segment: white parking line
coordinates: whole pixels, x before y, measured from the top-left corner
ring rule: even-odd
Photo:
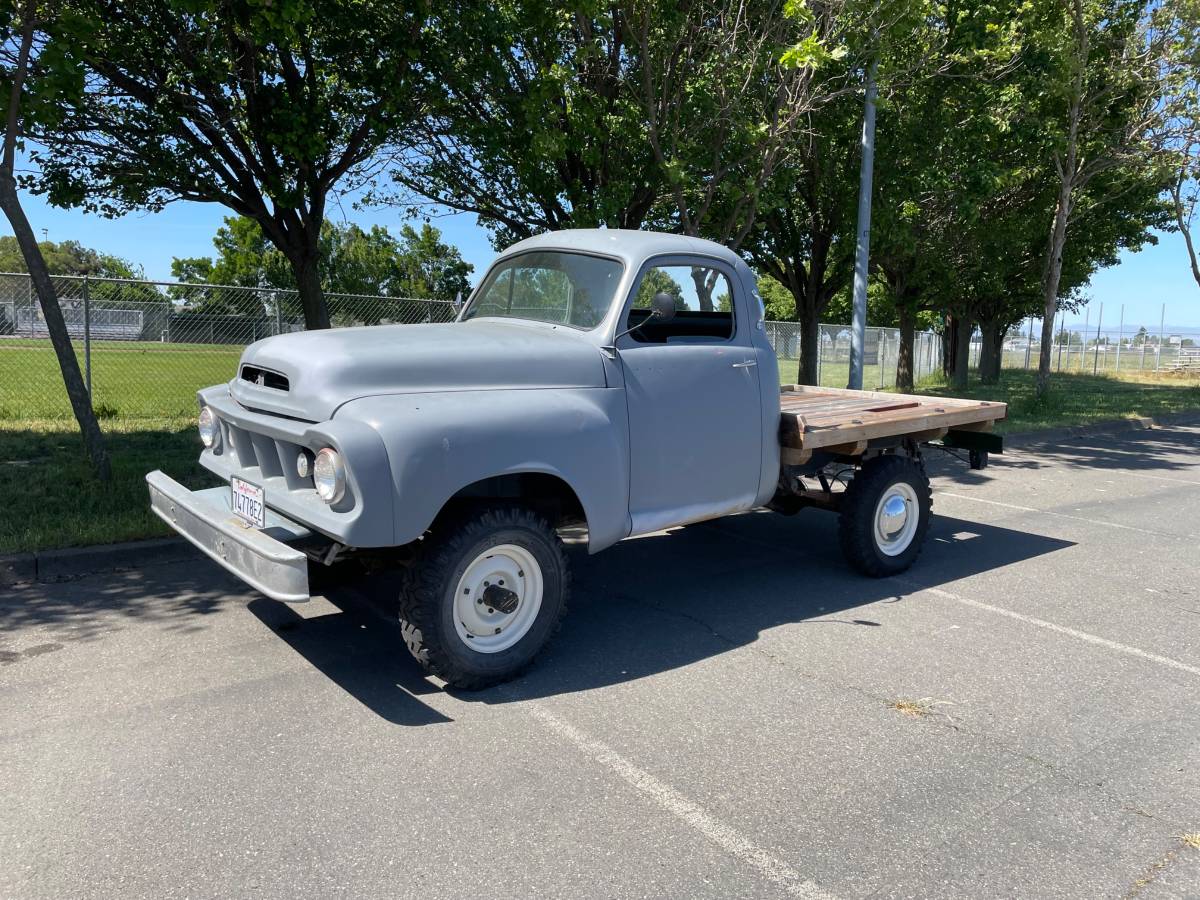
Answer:
[[[962,596],[937,588],[925,587],[900,575],[897,579],[912,586],[915,590],[925,592],[975,608],[1011,618],[1018,621],[1069,636],[1076,639],[1111,650],[1143,659],[1170,668],[1200,676],[1200,667],[1085,632]]]
[[[551,731],[565,739],[687,825],[721,847],[731,855],[755,868],[790,896],[812,900],[834,900],[834,895],[825,891],[787,863],[760,847],[740,832],[717,819],[703,808],[622,756],[606,744],[587,735],[536,703],[526,703],[521,707]]]
[[[1194,534],[1163,532],[1102,520],[1013,504],[942,490],[937,490],[935,496],[942,497],[950,497],[1020,511],[1029,512],[1122,530],[1130,531],[1157,537],[1163,537],[1181,539],[1195,539]]]

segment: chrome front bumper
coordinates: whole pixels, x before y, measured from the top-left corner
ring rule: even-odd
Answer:
[[[312,537],[312,533],[303,526],[268,510],[265,529],[258,529],[242,520],[231,511],[229,486],[192,492],[157,469],[146,476],[153,511],[176,531],[207,555],[251,586],[274,599],[290,602],[300,602],[309,600],[307,555],[284,541],[297,541]]]

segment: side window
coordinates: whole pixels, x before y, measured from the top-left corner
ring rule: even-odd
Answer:
[[[648,318],[654,295],[661,292],[669,293],[675,300],[676,316],[668,322],[652,322],[630,335],[640,342],[671,343],[710,343],[728,340],[734,335],[733,294],[728,278],[717,268],[699,265],[675,265],[649,268],[643,275],[631,306],[626,328],[631,328]]]

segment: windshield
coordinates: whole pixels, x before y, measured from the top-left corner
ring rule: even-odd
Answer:
[[[493,267],[463,316],[463,320],[478,317],[509,317],[566,325],[581,329],[591,329],[600,323],[611,304],[623,271],[622,264],[614,260],[563,251],[541,251],[520,254],[500,262]]]

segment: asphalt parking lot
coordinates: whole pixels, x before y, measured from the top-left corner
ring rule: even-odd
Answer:
[[[0,897],[35,897],[1037,897],[1200,897],[1200,824],[1200,426],[1179,426],[1119,437],[1087,438],[1007,454],[982,473],[938,466],[932,539],[917,566],[902,578],[876,582],[853,574],[839,558],[834,518],[811,510],[792,519],[758,513],[627,542],[592,559],[575,550],[576,594],[562,634],[529,675],[497,690],[455,696],[421,677],[386,616],[386,592],[360,583],[292,608],[254,595],[206,561],[0,592]]]

